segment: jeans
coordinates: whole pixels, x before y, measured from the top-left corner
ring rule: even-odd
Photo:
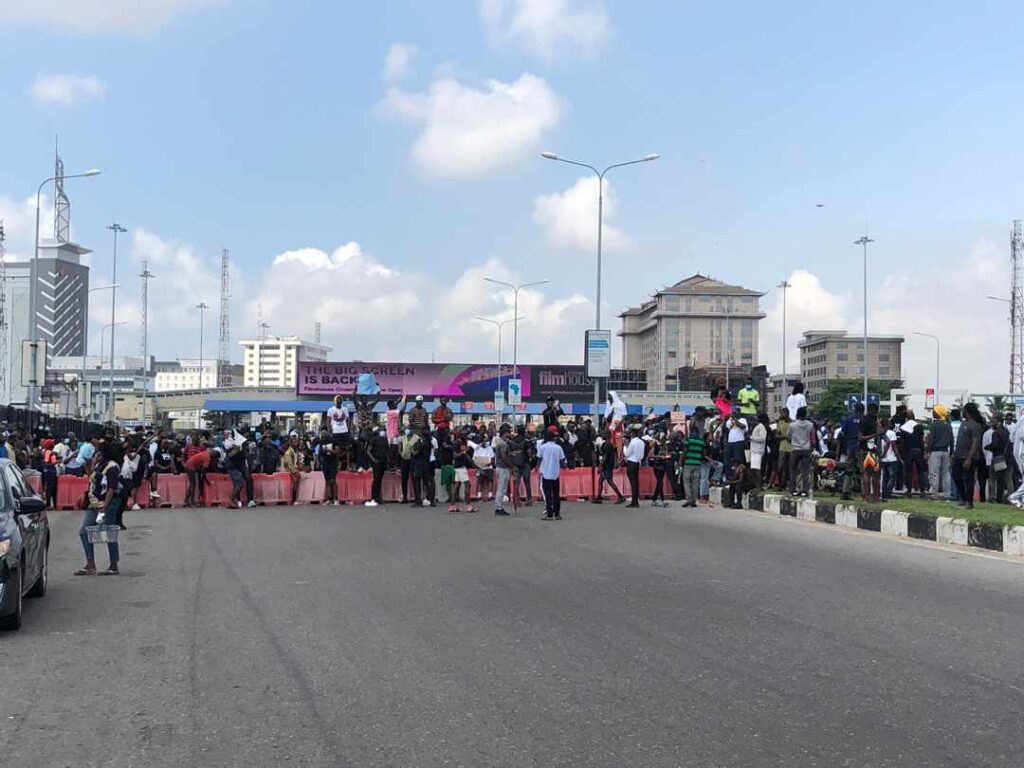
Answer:
[[[929,486],[932,496],[950,492],[950,453],[945,450],[930,451],[928,459]]]
[[[792,452],[791,451],[780,451],[779,455],[778,472],[777,474],[778,480],[777,486],[781,488],[787,488],[789,484],[789,477],[791,469],[791,458]]]
[[[373,463],[372,468],[372,484],[371,499],[379,504],[383,503],[382,494],[382,483],[387,465],[386,460]]]
[[[952,467],[954,482],[956,483],[959,499],[970,506],[973,506],[975,483],[975,477],[976,461],[970,461],[965,466],[965,460],[954,457],[952,460]]]
[[[989,480],[988,501],[995,503],[1004,503],[1007,493],[1013,484],[1012,468],[1008,461],[1007,465],[1003,470],[998,471],[993,467],[989,466]]]
[[[724,474],[724,463],[710,459],[702,463],[700,476],[699,493],[700,498],[709,498],[710,482],[711,481],[721,484]]]
[[[665,471],[664,467],[654,467],[655,483],[655,488],[652,500],[657,501],[664,501],[664,495],[663,488],[665,476]]]
[[[791,457],[791,468],[789,486],[790,493],[796,493],[800,484],[799,492],[806,494],[810,492],[810,467],[811,463],[809,450],[793,450]]]
[[[511,471],[509,468],[497,467],[495,470],[495,511],[503,510],[504,498],[508,494]]]
[[[560,482],[559,478],[551,479],[542,478],[542,491],[544,495],[546,514],[549,516],[560,516]]]
[[[843,457],[843,479],[841,491],[843,496],[849,496],[854,478],[859,477],[861,469],[859,462],[859,452],[857,449],[847,450]]]
[[[526,465],[514,467],[514,474],[513,487],[518,499],[520,479],[525,484],[525,496],[527,502],[532,502],[531,477],[531,469]]]
[[[881,462],[882,475],[881,488],[881,499],[892,499],[896,476],[897,461]]]
[[[105,513],[104,524],[114,526],[116,522],[117,515],[120,509],[120,500],[115,496],[106,509],[90,508],[85,511],[79,533],[87,562],[93,562],[95,558],[94,545],[88,539],[87,527],[96,525],[97,516],[101,511]],[[110,566],[116,566],[119,561],[119,546],[116,541],[107,543]]]
[[[683,482],[686,500],[690,506],[696,506],[700,493],[700,489],[702,481],[703,467],[696,465],[685,465],[683,468]]]
[[[629,480],[631,488],[631,505],[638,505],[640,496],[639,475],[640,464],[638,462],[626,461],[626,468],[627,476]]]

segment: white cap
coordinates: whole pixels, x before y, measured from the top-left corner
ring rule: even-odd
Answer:
[[[422,395],[418,395],[415,397],[415,401],[418,402],[422,402],[424,401],[424,397]]]

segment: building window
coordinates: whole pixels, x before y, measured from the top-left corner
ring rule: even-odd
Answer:
[[[837,360],[840,361],[847,361],[848,359],[848,354],[846,353],[841,353],[837,354]]]
[[[878,358],[879,362],[889,362],[890,360],[890,355],[887,353],[879,353]]]
[[[840,375],[845,375],[846,373],[846,367],[844,366],[839,366],[837,369],[837,373]]]
[[[881,377],[887,377],[891,375],[889,366],[884,366],[879,368],[879,373],[877,374]]]

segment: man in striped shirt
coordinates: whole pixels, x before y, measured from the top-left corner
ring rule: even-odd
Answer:
[[[683,462],[683,481],[685,496],[684,507],[697,507],[701,470],[706,450],[706,443],[704,437],[705,414],[703,408],[698,408],[694,414],[686,441]]]

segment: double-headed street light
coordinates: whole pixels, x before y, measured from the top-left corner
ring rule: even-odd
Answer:
[[[593,165],[561,157],[555,153],[549,151],[540,153],[542,157],[549,160],[556,161],[585,168],[593,172],[598,177],[598,204],[597,257],[595,311],[595,330],[601,330],[601,296],[603,221],[603,180],[608,171],[620,167],[654,161],[661,157],[655,152],[638,159],[609,165],[603,170],[599,170]],[[595,378],[594,389],[594,415],[595,425],[599,423],[600,403],[600,381]]]
[[[32,354],[36,356],[38,338],[36,310],[36,298],[40,241],[40,225],[41,191],[45,185],[56,180],[58,176],[51,176],[42,181],[37,190],[35,226],[34,257],[30,266],[29,315],[29,337],[32,344]],[[90,169],[81,173],[62,176],[64,180],[97,176],[102,172],[98,169]],[[31,411],[35,406],[37,384],[31,384],[28,391],[27,408]]]
[[[518,314],[518,296],[521,289],[545,284],[550,281],[546,278],[538,281],[530,282],[517,285],[489,277],[484,277],[483,280],[506,287],[513,291],[514,298],[513,317],[512,319],[514,332],[514,338],[513,367],[514,377],[518,379],[517,356],[518,330],[518,320],[521,319]]]
[[[501,371],[502,351],[502,333],[503,327],[509,323],[516,323],[523,318],[518,316],[500,321],[480,316],[475,316],[474,319],[483,322],[491,324],[495,326],[497,330],[497,391],[503,391],[502,386],[502,375]]]

